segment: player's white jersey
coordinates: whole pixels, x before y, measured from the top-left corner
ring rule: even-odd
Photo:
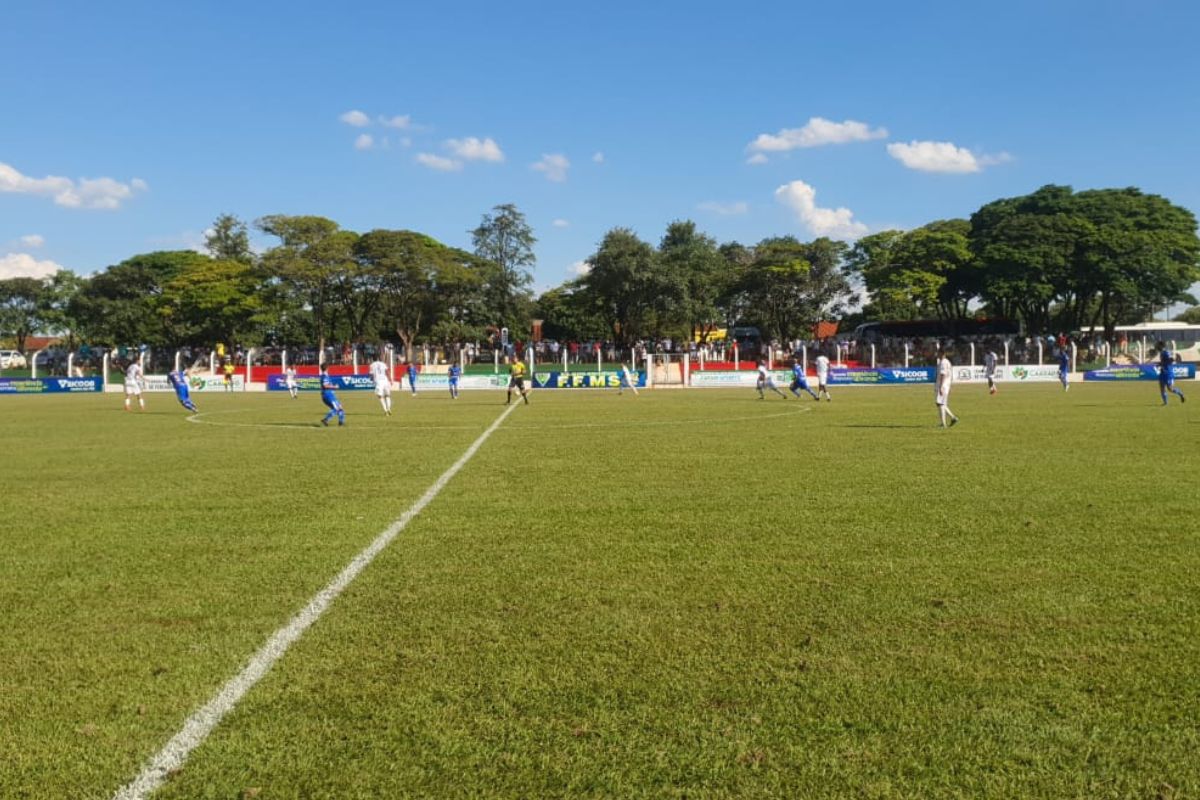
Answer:
[[[991,377],[995,375],[997,363],[997,357],[995,353],[991,351],[988,351],[985,356],[985,372],[986,376]]]
[[[369,371],[374,382],[377,394],[386,393],[390,393],[391,389],[391,381],[388,368],[386,364],[380,360],[376,360],[370,364]]]
[[[952,367],[948,358],[943,357],[938,361],[937,368],[937,376],[935,386],[935,401],[939,404],[946,404],[952,385]]]
[[[141,366],[138,362],[133,362],[128,367],[125,374],[124,390],[126,395],[135,395],[140,397],[142,390],[143,374]]]
[[[296,373],[294,368],[289,367],[285,373],[285,384],[289,389],[297,386]]]
[[[770,373],[765,365],[760,364],[757,369],[758,373],[758,382],[765,387],[774,388],[775,386],[775,382],[772,374]]]
[[[830,365],[830,361],[825,355],[821,354],[815,360],[815,369],[819,382],[823,384],[826,382]]]

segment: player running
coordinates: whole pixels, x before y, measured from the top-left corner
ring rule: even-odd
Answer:
[[[131,361],[125,372],[124,390],[125,394],[124,407],[126,411],[131,410],[131,399],[136,396],[141,411],[145,410],[144,399],[142,395],[145,385],[144,377],[141,365],[138,361]]]
[[[456,363],[450,365],[448,372],[448,382],[450,395],[452,399],[458,399],[459,393],[459,383],[462,372],[461,366]]]
[[[1157,346],[1159,353],[1159,373],[1158,378],[1163,407],[1168,405],[1168,392],[1175,394],[1180,398],[1181,404],[1187,400],[1181,390],[1177,389],[1174,384],[1174,370],[1175,356],[1166,346],[1164,341],[1158,341]]]
[[[224,388],[225,392],[234,392],[234,380],[235,366],[231,359],[227,359],[223,365],[224,377]]]
[[[944,351],[937,363],[935,390],[935,403],[938,408],[941,428],[947,428],[947,415],[950,419],[949,428],[955,425],[960,421],[948,407],[948,399],[952,384],[952,365]]]
[[[516,360],[510,367],[510,377],[507,390],[506,406],[510,403],[512,398],[513,388],[517,388],[525,403],[529,403],[527,391],[525,385],[525,366],[520,360]]]
[[[1061,347],[1059,351],[1058,360],[1059,364],[1058,373],[1058,377],[1065,391],[1069,391],[1070,356],[1065,347]]]
[[[415,363],[409,363],[406,372],[410,388],[411,394],[414,398],[417,394],[417,389],[418,369]]]
[[[620,366],[619,375],[618,394],[621,395],[626,387],[633,392],[635,396],[639,395],[637,387],[637,379],[634,375],[623,362]]]
[[[997,366],[997,354],[992,350],[988,350],[984,358],[985,375],[987,382],[989,393],[993,395],[997,392],[995,381],[995,377]]]
[[[190,392],[187,380],[187,374],[185,370],[174,370],[168,373],[168,380],[174,389],[178,400],[184,408],[195,413],[198,409],[190,398]]]
[[[392,400],[392,384],[389,373],[388,366],[378,358],[369,365],[369,371],[374,383],[375,393],[380,402],[386,416],[391,416]]]
[[[336,415],[338,419],[338,425],[342,427],[345,423],[345,411],[335,395],[336,385],[329,376],[325,366],[321,366],[319,376],[322,402],[330,409],[329,413],[321,420],[321,424],[327,427],[330,419]]]
[[[764,360],[759,359],[757,363],[757,371],[756,388],[759,395],[759,399],[765,399],[765,390],[769,389],[777,394],[782,398],[786,400],[787,396],[776,384],[773,377],[767,368]]]
[[[827,401],[831,401],[831,397],[827,388],[830,365],[828,357],[823,354],[819,354],[815,360],[815,368],[818,385],[818,401],[820,395],[824,395]]]
[[[789,389],[799,400],[800,396],[799,389],[807,392],[815,401],[819,402],[819,396],[811,390],[808,384],[803,364],[800,360],[795,360],[792,369],[793,379],[790,385]]]
[[[285,386],[289,393],[292,399],[297,399],[298,395],[298,383],[295,368],[289,366],[285,372]]]

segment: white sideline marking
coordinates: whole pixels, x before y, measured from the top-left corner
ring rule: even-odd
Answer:
[[[156,790],[171,772],[182,767],[190,754],[253,687],[353,581],[440,492],[517,406],[513,404],[505,410],[403,515],[386,528],[327,585],[309,600],[307,605],[284,626],[274,633],[239,673],[227,682],[217,694],[188,718],[178,733],[148,762],[136,778],[113,795],[114,800],[140,800]]]

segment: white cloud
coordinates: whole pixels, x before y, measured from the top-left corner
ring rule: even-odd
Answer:
[[[407,148],[412,146],[412,139],[409,137],[402,137],[397,140],[400,146]]]
[[[32,234],[20,237],[19,241],[24,246],[32,248],[39,248],[45,244],[45,240],[43,236],[36,234]]]
[[[984,167],[1004,163],[1011,160],[1011,156],[1004,152],[994,155],[977,155],[968,149],[957,146],[950,142],[914,141],[907,143],[892,143],[887,146],[888,154],[908,168],[925,172],[965,174],[979,172]]]
[[[383,126],[405,130],[412,128],[413,124],[410,115],[395,115],[390,117],[384,116],[378,117],[379,121]]]
[[[848,120],[839,123],[819,117],[812,117],[802,128],[782,129],[776,134],[761,134],[746,148],[751,152],[757,153],[774,152],[785,152],[800,148],[807,148],[858,141],[866,141],[884,138],[889,134],[885,128],[872,128],[866,123]]]
[[[567,228],[570,224],[568,220],[560,218],[556,218],[551,223],[553,227],[558,228]]]
[[[367,114],[359,110],[350,110],[339,116],[339,120],[344,123],[353,127],[367,127],[370,123],[370,119]]]
[[[802,224],[814,235],[846,240],[856,239],[868,233],[868,226],[853,219],[853,213],[845,207],[833,209],[818,207],[815,202],[816,189],[800,180],[795,180],[778,188],[775,193],[776,199],[793,210]]]
[[[354,145],[355,149],[362,151],[372,149],[375,143],[373,136],[366,133],[361,133],[355,140]]]
[[[531,169],[542,172],[549,181],[556,182],[565,182],[567,178],[567,172],[570,166],[569,160],[563,154],[543,154],[542,159],[531,165]]]
[[[445,142],[445,146],[459,159],[466,161],[479,160],[493,162],[503,162],[505,157],[497,143],[491,138],[480,139],[475,137],[469,137],[462,139],[450,139]]]
[[[414,159],[420,164],[434,170],[450,172],[451,171],[461,171],[464,165],[462,161],[444,157],[428,153],[419,153]]]
[[[46,260],[39,261],[31,255],[24,253],[10,253],[0,258],[0,279],[7,279],[20,277],[43,278],[49,277],[63,268],[58,264],[52,261]]]
[[[722,203],[711,201],[699,203],[697,209],[703,211],[712,213],[723,216],[745,215],[749,210],[748,202],[740,201],[732,203]]]
[[[143,179],[135,178],[128,184],[106,177],[92,179],[82,178],[77,181],[59,176],[49,176],[42,178],[32,178],[24,175],[8,164],[0,163],[0,193],[13,193],[52,197],[55,203],[63,207],[112,210],[119,208],[122,202],[131,198],[135,193],[147,191],[149,187]]]
[[[598,151],[592,155],[592,160],[594,163],[601,164],[605,162],[605,156],[603,152]]]
[[[766,155],[762,153],[755,153],[746,159],[746,163],[752,165],[760,165],[768,163],[768,159]]]
[[[591,270],[591,265],[586,261],[575,261],[569,266],[568,271],[573,277],[582,277],[588,275]]]

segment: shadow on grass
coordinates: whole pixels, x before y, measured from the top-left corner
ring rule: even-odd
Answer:
[[[835,427],[872,429],[918,429],[932,426],[916,424],[844,424]]]

